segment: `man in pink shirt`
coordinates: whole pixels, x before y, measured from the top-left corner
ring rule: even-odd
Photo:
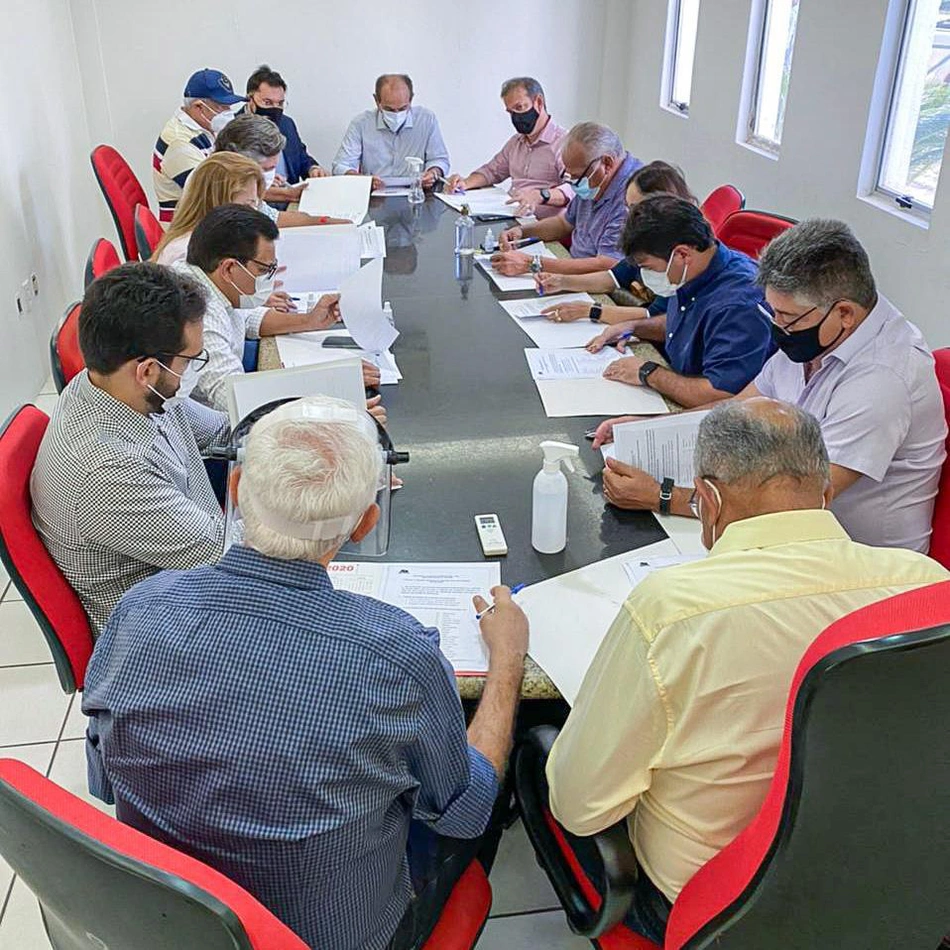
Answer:
[[[566,131],[553,120],[547,111],[543,89],[538,81],[530,77],[517,77],[504,82],[501,91],[501,98],[517,132],[492,159],[465,177],[455,174],[448,178],[445,187],[447,193],[476,189],[500,183],[511,177],[511,203],[518,205],[514,213],[520,216],[534,214],[539,218],[557,215],[569,202],[574,195],[570,185],[564,183],[564,166],[560,157],[560,142]]]

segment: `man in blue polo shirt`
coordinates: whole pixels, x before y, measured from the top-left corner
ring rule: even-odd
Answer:
[[[588,345],[594,353],[629,330],[639,339],[654,342],[665,352],[670,367],[632,356],[613,362],[604,372],[606,378],[651,388],[685,407],[700,406],[735,395],[754,379],[773,350],[769,322],[759,308],[765,297],[756,283],[756,264],[748,257],[717,242],[703,214],[692,202],[663,193],[646,199],[631,210],[621,241],[625,256],[640,266],[641,281],[659,297],[668,297],[666,314],[614,325]]]

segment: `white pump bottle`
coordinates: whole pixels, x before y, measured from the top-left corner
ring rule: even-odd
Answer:
[[[566,546],[567,522],[568,482],[561,470],[562,461],[571,473],[574,469],[573,459],[579,457],[579,446],[555,441],[543,441],[541,447],[544,457],[543,467],[534,480],[532,506],[532,546],[541,553],[552,554],[560,552]]]

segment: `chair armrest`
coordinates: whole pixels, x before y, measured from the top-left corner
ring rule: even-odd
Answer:
[[[528,836],[574,931],[589,939],[597,938],[622,921],[631,907],[638,874],[638,864],[628,835],[626,823],[622,821],[587,839],[595,846],[603,877],[603,894],[599,893],[587,876],[577,859],[573,842],[581,840],[560,827],[550,813],[548,788],[544,768],[558,732],[554,726],[538,726],[528,732],[514,753],[514,787],[519,810]]]

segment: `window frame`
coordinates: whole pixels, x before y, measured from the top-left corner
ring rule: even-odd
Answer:
[[[674,99],[674,91],[676,84],[676,71],[679,60],[678,50],[679,46],[679,33],[682,22],[682,10],[683,0],[669,0],[668,7],[666,37],[661,87],[660,105],[664,110],[684,118],[689,118],[690,102],[679,102]],[[692,97],[692,81],[695,64],[695,48],[694,59],[691,67],[690,84],[690,100]],[[697,0],[697,33],[698,31],[698,17],[701,0]]]

